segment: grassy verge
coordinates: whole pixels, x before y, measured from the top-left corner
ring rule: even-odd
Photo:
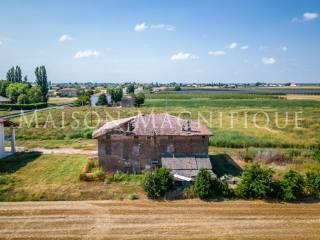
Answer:
[[[120,199],[127,198],[129,195],[141,192],[140,182],[135,181],[127,181],[117,182],[113,181],[109,183],[101,182],[81,182],[79,179],[79,174],[83,166],[87,160],[87,156],[79,155],[42,155],[36,152],[29,153],[18,153],[17,155],[1,160],[0,165],[0,201],[11,201],[64,200],[78,200],[101,199]]]

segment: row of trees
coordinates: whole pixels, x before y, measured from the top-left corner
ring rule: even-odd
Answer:
[[[0,92],[1,96],[10,98],[13,103],[26,104],[31,103],[48,102],[48,92],[49,88],[48,86],[47,75],[45,66],[36,67],[35,71],[36,81],[35,86],[32,86],[27,80],[26,75],[23,82],[22,79],[22,72],[20,67],[16,66],[9,69],[7,73],[7,80],[0,81]]]
[[[195,182],[188,190],[194,195],[202,199],[234,198],[243,199],[276,199],[286,201],[293,201],[309,197],[320,198],[320,172],[315,170],[306,172],[306,174],[302,175],[292,169],[288,171],[279,179],[274,179],[274,171],[269,168],[264,168],[257,164],[250,164],[245,167],[239,184],[233,189],[229,188],[227,183],[211,175],[207,170],[201,169],[198,174]],[[173,181],[174,183],[173,177],[167,169],[157,169],[156,171],[146,174],[144,181],[144,189],[148,197],[153,199],[163,197],[166,193],[174,188]]]
[[[16,82],[22,82],[22,72],[20,66],[16,66],[16,67],[13,66],[7,71],[6,78],[7,81],[15,83]],[[27,82],[27,77],[25,74],[23,81],[26,82]]]

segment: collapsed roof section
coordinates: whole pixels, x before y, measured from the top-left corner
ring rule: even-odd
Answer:
[[[138,115],[138,116],[121,119],[108,122],[100,128],[93,133],[93,138],[98,138],[115,130],[121,130],[134,135],[139,136],[147,136],[160,135],[167,136],[174,135],[185,136],[203,135],[211,136],[212,134],[205,126],[196,121],[182,119],[165,113],[158,114]]]

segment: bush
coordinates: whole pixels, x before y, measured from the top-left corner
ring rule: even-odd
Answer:
[[[194,193],[201,199],[209,199],[213,194],[212,182],[212,178],[209,172],[205,169],[200,169],[197,175],[196,180],[193,187]]]
[[[320,196],[320,172],[316,171],[308,171],[305,176],[305,186],[307,191],[309,195],[313,196],[318,197]]]
[[[159,168],[152,172],[150,172],[146,173],[143,183],[144,189],[148,198],[155,199],[162,197],[170,190],[174,189],[174,178],[173,176],[168,169],[164,168]]]
[[[291,170],[289,170],[289,171],[285,173],[281,181],[281,198],[286,201],[291,201],[296,200],[302,197],[303,196],[304,184],[305,186],[303,176],[298,173],[298,172]]]
[[[271,191],[272,179],[274,172],[269,168],[263,168],[257,164],[251,164],[246,166],[242,175],[240,183],[237,186],[235,190],[238,197],[248,199],[265,199],[271,195]]]
[[[128,197],[129,200],[135,200],[139,199],[139,196],[137,194],[133,193],[131,194],[129,194]]]

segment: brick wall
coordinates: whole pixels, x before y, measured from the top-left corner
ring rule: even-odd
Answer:
[[[105,171],[114,171],[118,170],[126,172],[140,172],[143,170],[157,166],[161,166],[161,153],[184,154],[192,155],[197,154],[208,154],[208,136],[139,136],[139,137],[131,135],[127,136],[123,135],[112,134],[103,136],[98,139],[98,152],[100,165],[102,166]]]

